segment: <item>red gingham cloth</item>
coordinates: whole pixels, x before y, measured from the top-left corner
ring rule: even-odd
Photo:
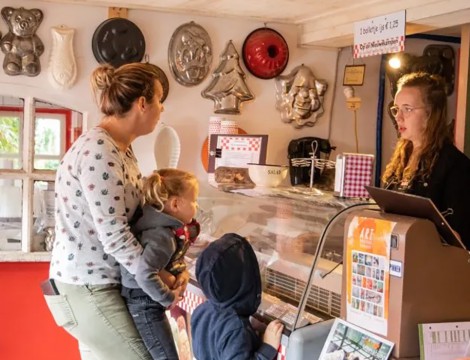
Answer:
[[[202,304],[205,300],[204,298],[197,295],[191,292],[186,290],[183,298],[178,304],[178,306],[184,310],[189,314],[191,315],[198,305]]]
[[[278,349],[278,353],[277,360],[286,360],[287,347],[282,344],[281,344],[279,348]]]

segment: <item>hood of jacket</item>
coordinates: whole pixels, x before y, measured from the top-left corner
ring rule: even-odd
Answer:
[[[248,316],[256,312],[261,302],[261,279],[259,267],[257,259],[253,249],[248,241],[240,235],[233,233],[228,233],[211,243],[200,255],[197,260],[196,267],[196,277],[206,297],[214,306],[225,309],[229,308],[237,312],[237,314],[244,316]]]
[[[141,210],[136,211],[136,216],[134,217],[136,220],[132,227],[133,232],[139,234],[147,230],[161,227],[165,227],[175,229],[176,229],[181,227],[185,225],[180,221],[172,216],[166,214],[162,212],[157,211],[153,206],[148,205],[144,205]]]

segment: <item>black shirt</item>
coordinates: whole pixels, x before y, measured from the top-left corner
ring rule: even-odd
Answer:
[[[408,186],[404,186],[396,179],[391,181],[386,187],[390,189],[430,198],[445,217],[452,228],[459,233],[464,244],[470,251],[470,160],[451,143],[446,143],[443,147],[434,165],[430,175],[427,179],[413,179]]]

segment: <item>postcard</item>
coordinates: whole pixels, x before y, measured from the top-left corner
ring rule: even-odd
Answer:
[[[389,358],[393,349],[394,343],[380,337],[351,323],[349,323],[341,319],[337,318],[333,325],[320,355],[319,360],[363,360],[367,359],[378,360],[385,360]]]

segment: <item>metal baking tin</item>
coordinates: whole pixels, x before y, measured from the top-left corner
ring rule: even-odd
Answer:
[[[135,62],[140,62],[143,58],[145,51],[145,40],[143,35],[139,28],[132,22],[123,18],[110,18],[101,23],[94,32],[92,39],[92,48],[94,56],[99,63],[108,63],[114,67],[118,67],[124,64]]]
[[[209,72],[212,61],[212,46],[210,37],[206,30],[192,21],[190,23],[186,23],[178,27],[173,34],[170,41],[168,51],[168,60],[172,75],[178,83],[184,86],[194,86],[200,84],[206,77]]]
[[[251,32],[244,41],[242,52],[243,61],[248,70],[255,76],[262,79],[271,79],[281,74],[286,67],[289,59],[289,49],[286,41],[280,33],[270,28],[259,28]]]

